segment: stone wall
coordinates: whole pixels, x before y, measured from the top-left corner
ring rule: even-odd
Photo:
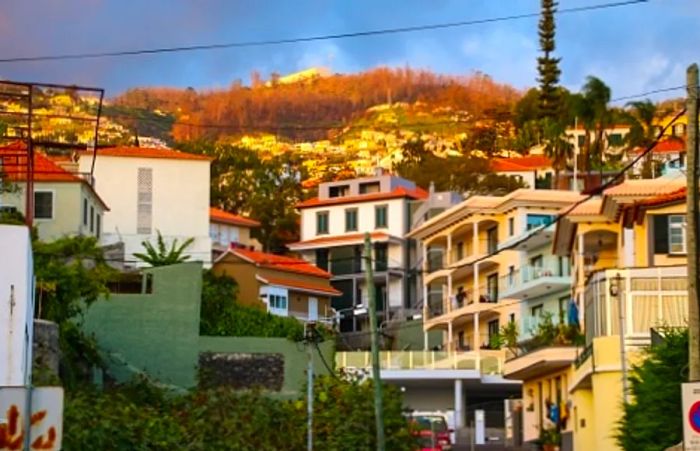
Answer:
[[[33,346],[33,356],[34,368],[40,372],[45,372],[49,375],[57,377],[59,373],[59,361],[60,357],[58,324],[52,322],[39,319],[34,319]]]
[[[258,388],[278,392],[282,390],[284,381],[284,355],[277,353],[224,353],[204,352],[199,354],[199,385],[203,387],[228,386],[240,389],[253,389]]]

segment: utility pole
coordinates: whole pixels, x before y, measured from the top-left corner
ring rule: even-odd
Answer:
[[[376,426],[377,451],[385,451],[385,443],[381,378],[380,373],[378,328],[376,312],[376,295],[373,276],[372,255],[372,248],[371,237],[369,233],[365,233],[364,250],[365,273],[368,296],[368,311],[370,323],[371,339],[372,365],[372,370],[374,390],[374,402]]]
[[[313,451],[313,403],[314,381],[313,352],[315,336],[315,323],[309,321],[305,326],[305,339],[307,350],[308,361],[307,366],[307,451]]]
[[[688,95],[686,103],[687,131],[686,149],[687,153],[687,247],[688,281],[689,342],[689,381],[700,381],[700,301],[698,294],[698,179],[700,175],[698,169],[698,65],[693,63],[687,70],[687,91]]]

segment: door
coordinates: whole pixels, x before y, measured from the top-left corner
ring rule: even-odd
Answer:
[[[314,297],[309,297],[308,300],[308,318],[310,321],[314,321],[318,320],[318,299]]]

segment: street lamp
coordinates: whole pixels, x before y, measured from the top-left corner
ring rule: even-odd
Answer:
[[[618,304],[619,322],[620,350],[622,377],[623,400],[624,404],[628,404],[628,390],[627,369],[625,343],[625,331],[624,308],[625,304],[621,292],[622,278],[618,272],[609,282],[609,293],[612,298],[617,298]]]

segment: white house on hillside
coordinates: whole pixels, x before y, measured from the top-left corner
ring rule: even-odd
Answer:
[[[155,241],[158,230],[168,242],[176,239],[180,242],[191,237],[195,241],[185,250],[191,259],[211,263],[211,241],[209,230],[210,161],[208,157],[159,148],[115,147],[98,150],[94,168],[95,188],[110,207],[110,211],[104,215],[101,240],[103,246],[123,242],[126,262],[134,266],[139,265],[132,253],[143,251],[142,240]],[[79,155],[79,167],[81,172],[89,172],[93,154],[87,152]]]

